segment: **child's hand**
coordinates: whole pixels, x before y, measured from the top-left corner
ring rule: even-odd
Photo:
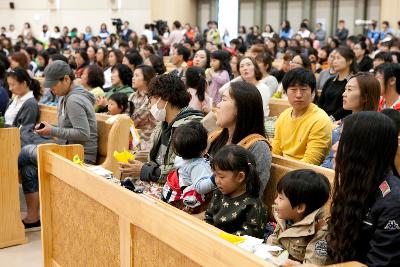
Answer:
[[[99,97],[97,98],[96,99],[96,105],[104,107],[107,106],[107,101],[105,97]]]

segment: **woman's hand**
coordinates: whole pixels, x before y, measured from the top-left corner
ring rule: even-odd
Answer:
[[[119,170],[121,171],[121,175],[125,176],[138,177],[140,176],[140,173],[142,168],[144,164],[141,162],[136,160],[132,160],[128,159],[128,162],[130,163],[120,163],[120,167]]]
[[[36,133],[38,133],[40,135],[50,135],[51,131],[51,130],[53,127],[52,125],[45,121],[40,123],[44,125],[44,127],[40,129],[38,129],[40,125],[41,124],[36,125],[35,128]]]

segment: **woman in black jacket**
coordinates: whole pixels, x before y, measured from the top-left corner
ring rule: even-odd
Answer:
[[[327,81],[323,86],[321,95],[318,104],[318,106],[324,110],[330,117],[333,121],[337,121],[342,119],[351,113],[350,111],[345,111],[343,108],[343,100],[342,95],[345,89],[345,86],[348,80],[351,75],[356,73],[358,69],[356,60],[354,52],[350,48],[346,47],[338,47],[334,51],[332,66],[337,73],[337,76],[329,79]]]
[[[369,266],[400,266],[400,180],[393,164],[398,146],[398,131],[394,122],[386,115],[372,111],[366,111],[353,114],[344,120],[343,129],[337,150],[335,171],[334,186],[331,208],[331,216],[328,225],[328,253],[332,262],[336,263],[348,261],[358,261]]]
[[[369,72],[373,67],[373,63],[372,59],[368,56],[368,50],[365,42],[361,41],[354,45],[353,49],[356,59],[358,65],[359,71],[364,72]]]

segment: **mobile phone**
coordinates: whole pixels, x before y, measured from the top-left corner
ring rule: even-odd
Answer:
[[[45,124],[44,123],[40,123],[35,129],[35,130],[39,130],[44,128],[45,126]]]

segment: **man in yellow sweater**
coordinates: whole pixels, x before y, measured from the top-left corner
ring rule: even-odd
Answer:
[[[315,95],[316,81],[314,74],[309,70],[302,68],[296,68],[286,73],[282,82],[283,88],[288,97],[288,101],[292,107],[285,110],[278,118],[275,125],[275,136],[272,145],[272,153],[311,164],[320,165],[325,158],[329,151],[331,146],[332,130],[333,125],[328,115],[316,105],[312,103],[313,96]]]

